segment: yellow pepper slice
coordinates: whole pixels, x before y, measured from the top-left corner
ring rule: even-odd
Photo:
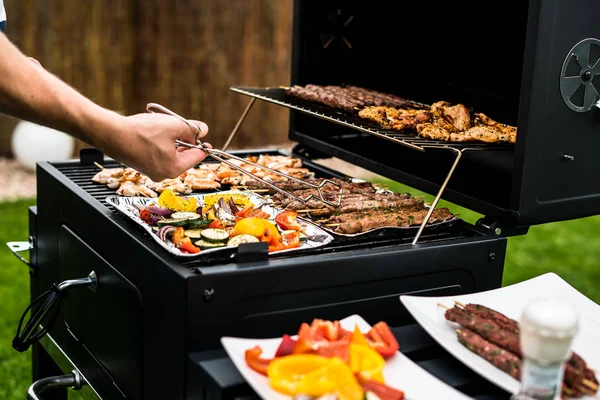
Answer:
[[[285,394],[291,395],[303,393],[312,396],[318,396],[330,392],[334,389],[334,383],[325,381],[321,382],[315,381],[313,386],[307,386],[301,389],[310,391],[304,392],[299,391],[299,386],[302,380],[310,373],[318,370],[329,363],[331,361],[327,357],[311,354],[295,354],[273,359],[268,366],[267,373],[270,385],[276,390]]]
[[[369,343],[364,335],[356,325],[355,326],[352,336],[351,340],[351,344],[352,343],[369,347]]]
[[[331,358],[310,354],[296,354],[274,359],[269,365],[267,373],[271,387],[280,392],[291,396],[300,394],[316,397],[335,392],[340,400],[362,400],[364,395],[361,387],[348,365],[337,357]]]
[[[197,202],[195,198],[191,198],[188,200],[183,199],[183,198],[178,196],[173,192],[169,189],[165,189],[161,194],[158,199],[158,205],[165,208],[176,211],[189,212],[195,212],[197,209]]]
[[[280,235],[278,230],[276,226],[272,223],[267,220],[262,218],[252,217],[248,217],[240,220],[235,224],[234,231],[235,235],[248,234],[256,237],[260,239],[266,229],[275,237],[279,237]]]
[[[368,346],[352,343],[350,345],[350,354],[349,365],[352,373],[360,373],[361,376],[366,379],[372,379],[384,384],[383,371],[385,367],[385,360],[379,353]]]

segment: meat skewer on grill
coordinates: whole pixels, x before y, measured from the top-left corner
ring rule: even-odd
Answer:
[[[520,358],[523,356],[520,346],[519,338],[519,334],[511,330],[506,330],[500,327],[498,323],[493,319],[487,318],[482,315],[494,315],[504,320],[510,320],[502,314],[497,312],[491,313],[487,312],[494,310],[475,305],[470,309],[476,309],[484,314],[477,314],[456,306],[446,309],[445,318],[450,321],[457,323],[463,327],[481,336],[482,338]],[[586,387],[595,393],[598,389],[598,385],[586,377],[584,369],[575,367],[570,363],[566,363],[564,374],[564,382],[571,387]]]
[[[331,178],[331,180],[340,185],[343,190],[354,193],[376,193],[376,188],[369,182],[353,182],[338,178]],[[293,181],[276,180],[271,182],[288,191],[306,190],[305,186]],[[248,189],[269,189],[270,193],[277,193],[262,182],[256,181],[248,181],[244,187]],[[333,185],[325,184],[321,189],[322,192],[331,191],[339,191],[339,188]],[[318,185],[322,183],[325,179],[321,178],[315,179],[307,179],[306,182]]]
[[[392,227],[407,227],[421,224],[428,211],[427,209],[404,209],[382,209],[363,212],[358,212],[343,214],[330,218],[325,226],[330,226],[335,227],[334,231],[345,234],[351,234],[364,232],[379,228]],[[430,218],[429,223],[434,223],[451,219],[454,217],[448,209],[435,209]]]

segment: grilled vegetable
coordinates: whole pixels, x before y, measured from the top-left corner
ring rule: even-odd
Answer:
[[[229,239],[229,234],[226,230],[222,229],[213,228],[209,228],[201,231],[201,237],[204,241],[215,243],[224,242]]]
[[[214,248],[227,246],[225,242],[211,242],[204,240],[199,240],[194,243],[194,244],[199,247],[203,250],[213,249]]]
[[[257,238],[251,235],[247,234],[242,234],[235,236],[232,238],[227,242],[227,246],[232,247],[236,247],[241,244],[246,243],[258,243],[259,241]]]
[[[188,223],[189,219],[183,219],[167,218],[158,221],[158,227],[169,226],[184,227]]]
[[[188,219],[186,220],[198,219],[202,216],[199,216],[201,215],[194,212],[173,212],[175,213],[171,214],[170,218],[175,219]]]
[[[169,189],[165,189],[161,194],[158,199],[158,206],[169,209],[175,211],[187,211],[192,212],[197,209],[197,203],[195,198],[191,198],[188,200],[182,198]]]
[[[200,248],[193,245],[189,237],[184,235],[184,229],[181,227],[177,227],[173,233],[172,240],[176,247],[184,251],[191,253],[196,253],[200,252]]]
[[[193,239],[200,239],[202,230],[200,229],[189,229],[184,231],[185,236],[187,236]]]
[[[199,219],[195,219],[187,220],[187,223],[184,225],[189,229],[196,229],[210,227],[210,225],[213,221],[214,220],[207,219],[197,218]]]

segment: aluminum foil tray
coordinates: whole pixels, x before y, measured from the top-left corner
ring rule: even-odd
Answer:
[[[149,224],[143,221],[139,216],[139,211],[136,205],[145,206],[158,203],[157,198],[115,196],[106,197],[106,202],[111,205],[119,212],[130,219],[146,231],[150,236],[156,242],[170,253],[177,257],[188,258],[192,258],[209,253],[223,252],[227,251],[231,252],[231,247],[224,246],[212,249],[203,250],[199,253],[193,254],[187,253],[180,250],[172,243],[167,243],[160,239],[156,233]],[[308,240],[302,242],[298,248],[282,250],[273,252],[269,254],[291,253],[309,248],[314,248],[323,246],[331,242],[334,238],[332,235],[316,224],[310,221],[298,218],[298,222],[305,226],[304,234],[308,237]],[[233,194],[246,196],[249,200],[256,208],[260,206],[262,210],[270,215],[269,220],[274,223],[274,219],[276,215],[283,211],[268,204],[268,200],[255,193],[236,191],[225,191],[203,194],[191,194],[184,197],[197,199],[198,204],[203,204],[203,197],[209,195],[220,195]]]

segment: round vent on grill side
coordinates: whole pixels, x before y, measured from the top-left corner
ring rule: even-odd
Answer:
[[[597,104],[600,97],[600,40],[593,38],[589,38],[581,41],[574,46],[569,52],[565,58],[561,72],[560,83],[560,89],[563,100],[568,107],[574,111],[579,112],[586,112],[590,110]]]

